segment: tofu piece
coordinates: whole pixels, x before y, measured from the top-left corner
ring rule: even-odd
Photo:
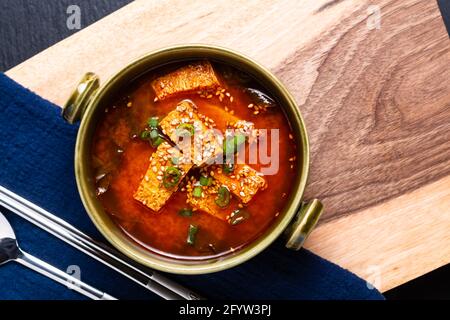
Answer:
[[[161,100],[173,96],[177,94],[194,92],[199,91],[210,91],[215,90],[220,87],[220,83],[210,62],[206,61],[200,61],[202,62],[192,63],[186,66],[180,68],[166,75],[160,77],[152,81],[151,85],[158,99]]]
[[[214,121],[198,113],[195,104],[189,100],[184,100],[159,123],[162,130],[182,151],[183,155],[191,160],[190,162],[197,166],[200,166],[216,158],[223,150],[223,136],[214,134],[213,125]],[[184,124],[191,125],[194,130],[194,138],[188,137],[180,140],[179,134],[180,134],[179,126]]]
[[[230,210],[229,208],[220,208],[215,202],[217,195],[217,191],[220,186],[211,186],[209,187],[203,187],[202,197],[194,197],[191,192],[187,192],[187,198],[188,202],[192,207],[196,209],[207,213],[221,220],[226,221],[229,214]]]
[[[146,172],[133,197],[146,206],[156,212],[160,210],[168,200],[174,192],[176,192],[179,184],[191,168],[192,164],[187,163],[187,164],[181,162],[176,165],[172,163],[172,158],[177,158],[179,160],[182,156],[179,150],[166,142],[164,142],[159,145],[157,149],[150,158],[150,164]],[[173,187],[168,189],[163,184],[163,177],[165,170],[169,167],[175,167],[179,169],[181,173],[178,183]]]
[[[214,178],[222,185],[228,187],[231,192],[236,196],[244,203],[248,203],[258,191],[258,190],[267,188],[267,183],[265,179],[255,170],[247,165],[236,164],[234,172],[230,174],[227,174],[223,172],[222,168],[216,168],[214,171]]]

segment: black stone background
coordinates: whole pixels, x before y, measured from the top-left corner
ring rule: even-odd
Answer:
[[[13,67],[43,50],[78,31],[79,30],[69,30],[66,25],[67,16],[66,11],[69,5],[78,5],[81,10],[81,28],[85,27],[131,2],[133,0],[0,0],[0,71],[3,72]],[[385,293],[386,299],[450,299],[450,264]],[[450,32],[450,0],[438,0],[449,32]]]

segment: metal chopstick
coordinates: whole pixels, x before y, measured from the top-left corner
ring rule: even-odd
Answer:
[[[119,252],[101,243],[97,242],[65,221],[61,219],[5,188],[0,185],[0,205],[11,211],[76,248],[106,265],[139,284],[162,297],[169,300],[177,300],[181,299],[194,300],[204,299],[202,297],[188,289],[172,281],[150,269],[144,269]]]

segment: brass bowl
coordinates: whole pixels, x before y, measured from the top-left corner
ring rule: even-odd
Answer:
[[[206,45],[183,45],[167,48],[150,53],[128,65],[100,87],[98,77],[92,73],[86,74],[62,110],[64,118],[71,123],[81,120],[76,143],[75,158],[75,170],[78,189],[83,203],[92,221],[107,240],[120,251],[134,260],[146,266],[166,272],[181,274],[201,274],[219,271],[233,267],[251,258],[263,250],[284,232],[287,239],[286,247],[298,250],[316,224],[323,210],[322,204],[315,199],[307,203],[302,203],[302,198],[306,184],[309,168],[309,147],[307,134],[304,123],[294,99],[284,86],[270,71],[251,59],[228,49]],[[91,143],[97,120],[107,104],[116,92],[141,75],[164,64],[193,59],[208,59],[228,64],[248,73],[257,79],[284,110],[289,120],[298,145],[299,154],[297,155],[298,167],[301,171],[294,179],[292,192],[286,203],[284,210],[266,232],[253,242],[241,249],[228,255],[206,260],[184,261],[163,257],[143,248],[124,234],[103,209],[95,194],[95,186],[90,166]]]

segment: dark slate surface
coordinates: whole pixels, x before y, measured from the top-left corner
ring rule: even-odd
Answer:
[[[69,30],[66,25],[68,15],[66,11],[69,5],[78,5],[81,10],[81,23],[82,29],[133,0],[4,0],[0,0],[0,71],[5,71],[57,42],[79,30]],[[450,290],[448,286],[450,282],[450,266],[446,266],[390,291],[384,295],[389,299],[399,299],[412,298],[416,299],[425,298],[450,299]],[[442,14],[448,30],[450,33],[450,0],[438,0]]]
[[[71,35],[80,30],[69,30],[66,25],[66,21],[69,16],[66,12],[69,5],[76,5],[80,7],[81,15],[81,26],[85,27],[110,13],[131,2],[133,0],[15,0],[0,0],[0,71],[5,71],[20,63],[50,46]]]

